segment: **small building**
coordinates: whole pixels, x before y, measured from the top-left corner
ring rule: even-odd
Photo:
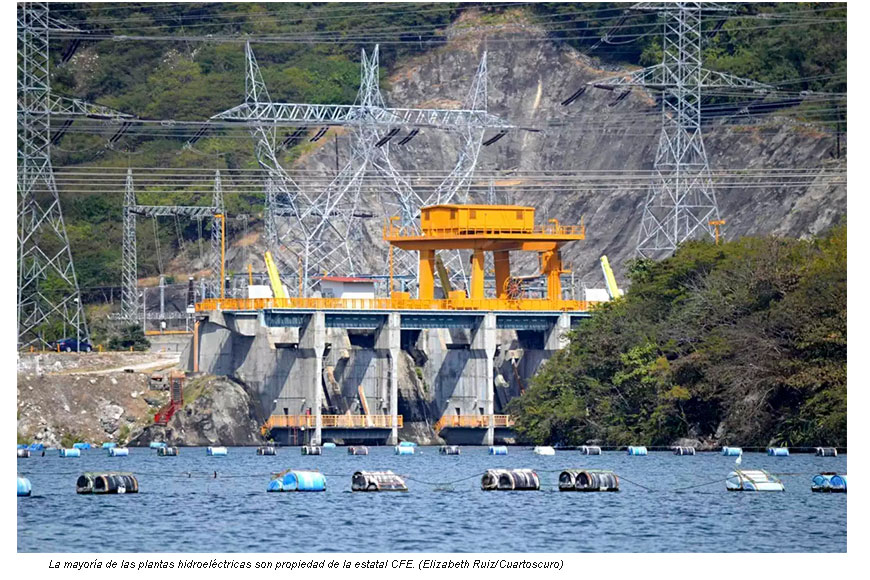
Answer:
[[[588,302],[606,302],[610,300],[609,294],[606,288],[584,288],[584,300]]]
[[[323,298],[356,299],[373,299],[375,296],[375,283],[374,279],[353,277],[331,276],[323,276],[318,279],[318,285],[320,293]]]

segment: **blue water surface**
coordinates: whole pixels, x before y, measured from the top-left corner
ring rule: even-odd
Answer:
[[[80,458],[59,458],[55,450],[18,461],[18,472],[32,480],[33,496],[18,498],[17,546],[20,552],[689,552],[846,552],[846,494],[811,493],[811,475],[824,471],[846,473],[846,456],[830,458],[799,454],[779,458],[751,452],[744,455],[741,468],[800,474],[783,476],[785,493],[726,492],[724,479],[735,466],[735,458],[711,453],[677,457],[668,452],[652,452],[647,456],[628,456],[623,452],[605,452],[600,456],[585,456],[576,451],[558,450],[555,456],[536,456],[530,448],[510,447],[508,456],[489,456],[485,447],[463,447],[461,456],[440,456],[436,447],[418,447],[414,456],[395,456],[391,447],[372,447],[368,456],[348,456],[344,447],[323,450],[323,456],[302,456],[298,447],[278,448],[278,456],[257,456],[253,447],[231,448],[227,457],[207,457],[205,448],[180,448],[178,457],[158,457],[153,449],[131,448],[129,457],[108,457],[105,449],[83,450]],[[557,491],[558,471],[568,468],[613,469],[621,478],[620,493],[568,493]],[[84,496],[75,494],[75,480],[82,471],[130,471],[138,476],[140,494]],[[480,476],[486,468],[533,468],[541,475],[542,489],[537,492],[481,492]],[[289,468],[321,471],[328,476],[326,493],[265,493],[271,474]],[[408,476],[408,493],[354,493],[349,490],[354,470],[388,470]],[[673,490],[708,483],[695,489]],[[449,486],[439,484],[464,479]]]

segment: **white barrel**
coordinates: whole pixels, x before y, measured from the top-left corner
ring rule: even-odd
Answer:
[[[556,453],[554,448],[550,446],[536,446],[534,449],[534,453],[538,455],[547,456],[554,456]]]
[[[25,448],[19,448],[21,449],[17,449],[17,458],[28,458],[32,455],[31,454],[30,450]]]
[[[784,491],[784,486],[780,480],[767,472],[763,470],[736,470],[728,474],[726,481],[726,489],[730,491]]]
[[[322,447],[314,445],[306,445],[301,447],[301,455],[322,455]]]
[[[628,455],[635,456],[644,456],[648,455],[648,449],[644,446],[629,446],[627,451]]]
[[[789,452],[788,448],[780,447],[782,448],[768,448],[766,453],[770,456],[785,457],[789,457]]]
[[[742,455],[742,448],[738,447],[722,447],[722,456],[738,456]]]
[[[395,474],[391,471],[380,472],[358,471],[352,477],[352,491],[374,492],[381,491],[409,491],[403,478]]]
[[[226,447],[221,446],[219,447],[207,447],[207,456],[227,456],[228,452]]]
[[[481,489],[485,491],[531,491],[540,489],[540,480],[538,475],[532,469],[489,469],[483,475],[481,481]]]
[[[508,450],[506,446],[489,446],[489,455],[508,455]]]
[[[398,445],[394,447],[394,453],[397,455],[414,455],[415,451],[415,447],[406,445]]]
[[[674,454],[683,456],[684,455],[690,455],[692,456],[696,455],[696,449],[693,447],[687,447],[679,446],[674,448]]]
[[[124,457],[129,455],[129,449],[120,447],[113,447],[108,449],[108,457],[120,457],[124,456]]]
[[[461,450],[459,446],[451,445],[447,445],[439,447],[439,453],[442,455],[461,455]]]
[[[832,447],[818,447],[815,454],[816,456],[827,457],[837,457],[837,449]]]
[[[597,446],[582,446],[579,451],[585,455],[601,455],[602,451],[601,447]]]

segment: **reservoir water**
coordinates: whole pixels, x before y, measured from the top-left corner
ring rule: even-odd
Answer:
[[[345,448],[323,449],[323,456],[302,456],[298,447],[279,448],[277,456],[257,456],[255,448],[230,448],[227,457],[207,457],[205,448],[180,448],[178,457],[158,457],[153,449],[131,448],[129,457],[108,457],[105,449],[84,450],[80,458],[59,458],[56,449],[18,461],[18,472],[32,480],[33,496],[18,498],[17,541],[18,552],[727,552],[846,552],[846,494],[811,493],[811,475],[824,471],[846,473],[846,455],[830,458],[793,453],[790,457],[771,457],[761,453],[745,453],[740,468],[799,474],[784,476],[785,493],[726,492],[724,479],[735,466],[735,458],[712,453],[676,457],[669,452],[652,452],[647,456],[628,456],[623,452],[605,452],[600,456],[585,456],[576,451],[558,450],[555,456],[537,456],[530,448],[510,447],[508,456],[489,456],[485,447],[463,447],[460,456],[440,456],[437,447],[418,447],[414,456],[395,456],[391,447],[371,447],[369,456],[348,456]],[[84,471],[130,471],[138,476],[140,493],[114,496],[80,496],[75,493],[75,478]],[[567,468],[613,469],[621,478],[619,493],[567,493],[557,491],[558,471]],[[486,468],[522,468],[537,469],[543,486],[540,492],[481,492],[480,476]],[[271,474],[288,468],[318,470],[327,475],[326,493],[265,493]],[[354,470],[388,470],[408,476],[408,493],[354,493],[349,490]],[[682,492],[672,490],[716,482]],[[438,484],[469,478],[446,487]]]

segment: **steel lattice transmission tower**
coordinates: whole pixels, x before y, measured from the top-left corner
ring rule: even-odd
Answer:
[[[17,326],[18,348],[47,343],[46,333],[88,339],[89,334],[51,162],[51,117],[56,116],[71,118],[85,115],[98,118],[115,119],[130,116],[82,101],[53,95],[50,89],[49,32],[54,31],[77,32],[76,28],[49,17],[47,3],[19,3],[17,8],[18,104],[18,196],[17,205],[18,267]]]
[[[662,63],[634,72],[588,83],[602,88],[641,87],[661,92],[662,119],[659,143],[654,165],[655,177],[649,189],[642,217],[637,249],[640,255],[651,258],[667,257],[683,242],[701,235],[715,236],[710,221],[719,221],[719,211],[702,136],[701,119],[701,98],[703,89],[712,88],[746,89],[756,91],[768,91],[771,86],[702,68],[702,45],[704,38],[701,15],[706,12],[725,13],[732,11],[727,6],[696,2],[648,2],[633,5],[631,9],[659,12],[663,20]]]
[[[471,108],[455,109],[420,109],[387,107],[379,88],[379,52],[377,46],[371,55],[362,50],[361,81],[355,102],[350,105],[327,105],[272,102],[251,47],[246,44],[246,98],[244,103],[212,117],[219,120],[242,122],[250,126],[258,162],[266,172],[266,239],[286,271],[302,270],[302,292],[311,290],[313,274],[326,271],[332,274],[354,274],[360,259],[361,227],[358,220],[372,215],[367,209],[358,207],[364,176],[375,174],[366,184],[377,186],[382,193],[381,198],[394,216],[398,215],[403,225],[415,224],[421,206],[438,198],[442,203],[466,194],[479,151],[484,130],[491,127],[506,131],[514,127],[475,105],[485,100],[485,55],[471,92],[484,98],[470,98]],[[323,189],[301,188],[279,162],[277,155],[277,130],[281,127],[325,127],[347,126],[351,132],[351,158]],[[403,128],[418,129],[422,127],[458,132],[464,141],[456,166],[429,200],[423,200],[394,166],[389,155],[390,140]]]

